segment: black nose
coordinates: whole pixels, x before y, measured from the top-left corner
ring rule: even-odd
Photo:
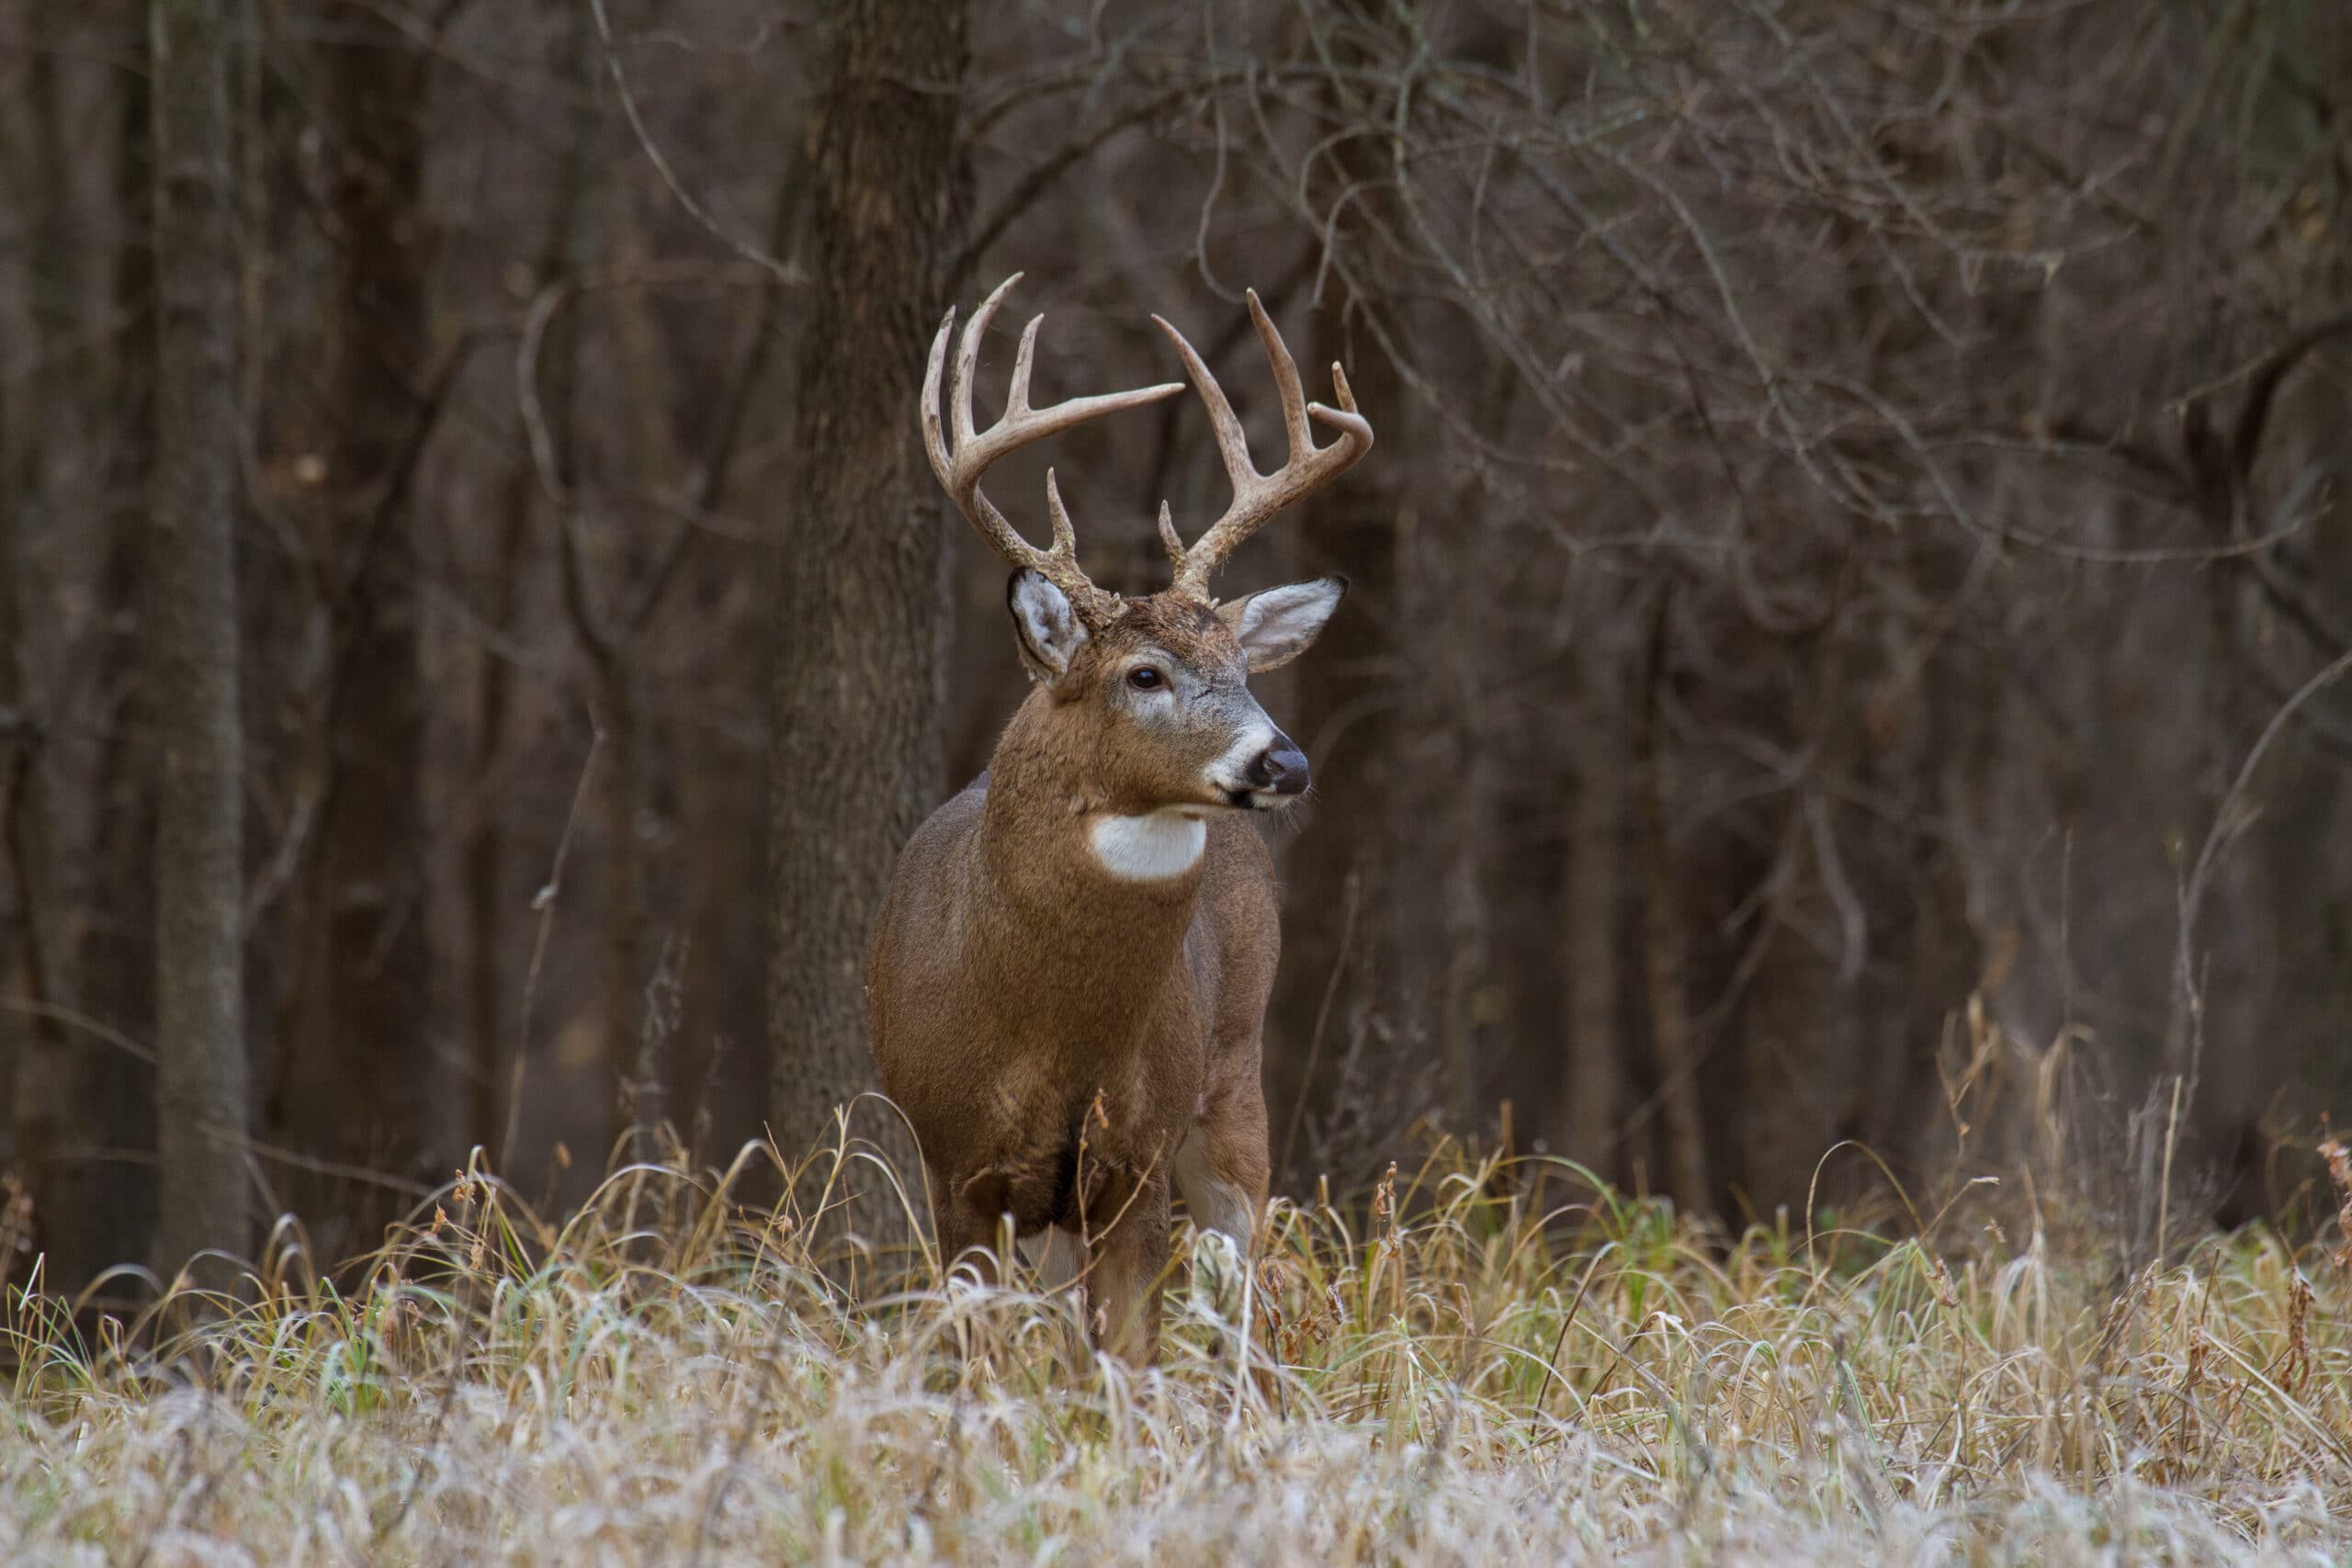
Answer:
[[[1270,790],[1278,795],[1292,795],[1303,793],[1309,786],[1309,767],[1307,758],[1286,738],[1279,738],[1274,744],[1257,757],[1248,771],[1248,781],[1252,789]]]

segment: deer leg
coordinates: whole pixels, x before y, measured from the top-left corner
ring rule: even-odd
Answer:
[[[1090,1213],[1091,1267],[1087,1280],[1091,1325],[1098,1349],[1107,1350],[1137,1368],[1156,1359],[1160,1325],[1162,1287],[1170,1251],[1170,1195],[1166,1174],[1155,1168],[1145,1179],[1141,1190],[1119,1190],[1125,1183],[1112,1183],[1098,1203],[1099,1214]]]
[[[1017,1244],[1023,1258],[1036,1276],[1039,1287],[1053,1296],[1067,1314],[1064,1325],[1080,1337],[1072,1346],[1084,1339],[1088,1292],[1083,1286],[1086,1255],[1083,1242],[1077,1233],[1056,1224],[1042,1231],[1022,1235]]]
[[[1080,1238],[1072,1232],[1057,1225],[1020,1236],[1017,1246],[1023,1259],[1036,1274],[1041,1287],[1049,1292],[1057,1292],[1078,1281],[1084,1269]]]
[[[1245,1261],[1254,1255],[1255,1230],[1266,1206],[1269,1180],[1266,1112],[1261,1090],[1251,1081],[1211,1100],[1180,1147],[1173,1163],[1175,1179],[1200,1233],[1218,1233],[1228,1238]]]
[[[1212,1094],[1177,1154],[1172,1171],[1196,1227],[1194,1288],[1234,1329],[1238,1369],[1248,1366],[1252,1314],[1252,1271],[1255,1229],[1264,1213],[1269,1183],[1266,1118],[1262,1093],[1252,1074],[1221,1094]],[[1261,1394],[1270,1393],[1270,1371],[1261,1368]],[[1236,1413],[1240,1409],[1241,1384],[1236,1382]]]
[[[997,1283],[998,1271],[992,1251],[993,1227],[988,1209],[975,1198],[969,1182],[944,1181],[935,1187],[933,1206],[941,1284],[951,1288],[956,1280],[973,1281],[984,1289]],[[960,1311],[954,1314],[948,1348],[953,1359],[965,1362],[972,1357],[975,1348],[969,1322]]]
[[[944,1274],[964,1273],[984,1287],[997,1284],[1001,1273],[996,1252],[1005,1203],[1005,1185],[1001,1178],[986,1172],[963,1180],[946,1182],[935,1204],[940,1264]]]

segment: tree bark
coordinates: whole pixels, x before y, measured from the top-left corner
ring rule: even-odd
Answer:
[[[1401,930],[1399,892],[1419,826],[1405,821],[1401,744],[1399,521],[1403,509],[1395,484],[1360,477],[1306,502],[1298,519],[1299,576],[1338,569],[1350,580],[1349,594],[1315,647],[1296,666],[1294,732],[1307,746],[1314,768],[1313,817],[1289,847],[1285,861],[1283,957],[1270,1010],[1268,1071],[1275,1124],[1303,1129],[1276,1148],[1278,1184],[1302,1191],[1328,1173],[1345,1190],[1372,1179],[1417,1106],[1405,1095],[1379,1104],[1371,1086],[1406,1083],[1425,1055],[1430,950],[1414,952]],[[1315,365],[1346,361],[1351,384],[1388,452],[1409,419],[1401,381],[1375,351],[1349,354],[1336,307],[1317,316]]]
[[[1408,504],[1395,517],[1400,623],[1408,627],[1418,680],[1406,696],[1383,826],[1397,879],[1378,935],[1386,1005],[1396,1019],[1390,1049],[1424,1037],[1442,1070],[1429,1109],[1442,1112],[1444,1130],[1469,1144],[1483,1137],[1489,1105],[1479,994],[1490,959],[1492,916],[1484,874],[1495,818],[1496,765],[1479,733],[1479,631],[1472,619],[1485,605],[1481,538],[1476,529],[1430,530],[1422,509]],[[1393,1117],[1371,1129],[1392,1138],[1398,1130]],[[1384,1075],[1402,1079],[1391,1062],[1379,1065]]]
[[[1423,1090],[1437,1089],[1430,1052],[1446,1030],[1430,1016],[1444,1006],[1443,925],[1431,903],[1407,891],[1433,858],[1402,753],[1415,736],[1408,668],[1417,653],[1444,654],[1420,646],[1412,619],[1419,607],[1406,560],[1412,491],[1392,455],[1414,449],[1415,415],[1406,382],[1360,314],[1395,308],[1374,266],[1381,250],[1370,240],[1396,217],[1385,156],[1361,138],[1344,138],[1313,166],[1317,208],[1332,211],[1330,230],[1312,236],[1336,261],[1306,367],[1311,387],[1330,364],[1340,361],[1381,441],[1365,469],[1301,506],[1295,526],[1300,576],[1337,570],[1349,578],[1349,595],[1310,654],[1296,664],[1294,732],[1307,747],[1315,773],[1314,816],[1285,855],[1283,958],[1269,1011],[1268,1091],[1275,1126],[1302,1129],[1296,1139],[1284,1133],[1274,1150],[1276,1184],[1299,1192],[1328,1174],[1344,1190],[1371,1182],[1421,1109]],[[1331,40],[1333,57],[1347,65],[1377,67],[1382,57],[1365,36],[1395,20],[1377,6],[1355,2],[1338,9],[1356,24]],[[1334,77],[1335,111],[1351,118],[1374,111],[1341,97]]]
[[[35,650],[54,644],[43,614],[57,603],[31,580],[35,530],[74,527],[49,457],[70,428],[60,413],[76,401],[66,369],[76,356],[54,333],[87,254],[70,218],[74,116],[56,60],[46,53],[26,62],[36,195],[28,267],[50,308],[34,312],[36,368],[24,388],[10,446],[20,453],[11,565],[25,572],[12,590],[6,704],[26,718],[11,760],[9,834],[21,909],[24,988],[38,1005],[65,1004],[141,1039],[153,1034],[152,754],[134,736],[140,652],[133,625],[144,570],[153,434],[152,336],[125,333],[94,412],[115,435],[106,479],[109,498],[132,498],[107,509],[96,596],[103,608],[94,660],[102,741],[96,818],[99,840],[75,875],[68,797],[53,791],[62,736],[85,716],[32,712]],[[48,1290],[73,1293],[106,1266],[144,1255],[153,1239],[153,1179],[139,1156],[154,1146],[153,1065],[43,1015],[19,1019],[11,1119]],[[116,188],[129,240],[118,249],[114,299],[123,321],[145,314],[153,295],[147,221],[153,209],[150,102],[144,73],[127,73],[119,87]],[[130,11],[127,48],[143,52],[149,40],[143,4]],[[62,5],[49,6],[45,24],[62,37],[72,23]]]
[[[328,470],[333,524],[324,545],[334,652],[322,708],[327,778],[308,895],[307,952],[301,962],[273,1109],[277,1139],[334,1162],[417,1176],[437,1169],[436,1090],[430,1043],[436,1019],[420,864],[425,832],[423,784],[425,732],[413,510],[407,502],[419,413],[413,379],[426,357],[424,131],[430,64],[423,46],[379,6],[334,6],[332,41],[322,49],[330,123],[329,235],[336,249],[335,331]],[[349,1216],[350,1225],[312,1232],[329,1252],[373,1244],[382,1194],[296,1171],[288,1179],[296,1209],[322,1224],[329,1212]]]
[[[26,1174],[40,1236],[51,1257],[51,1286],[60,1272],[81,1274],[87,1261],[60,1250],[81,1240],[71,1209],[74,1184],[62,1146],[74,1130],[77,1052],[57,1020],[40,1010],[61,1000],[62,959],[56,881],[52,874],[56,826],[51,805],[41,724],[22,653],[37,611],[37,592],[28,579],[26,535],[31,526],[37,477],[29,473],[0,493],[0,840],[14,918],[0,971],[32,1010],[0,1017],[0,1038],[6,1045],[10,1154]],[[17,478],[12,429],[0,429],[0,485]],[[52,1202],[65,1225],[52,1225]]]
[[[768,1004],[772,1128],[788,1159],[829,1140],[833,1109],[876,1081],[864,1029],[864,965],[871,930],[900,847],[938,799],[942,768],[944,570],[950,537],[918,444],[917,396],[946,268],[958,248],[968,185],[956,119],[967,56],[965,7],[930,0],[853,0],[837,7],[812,130],[808,264],[795,434],[800,459],[779,545],[773,621]]]
[[[469,1142],[497,1160],[509,1114],[503,1099],[511,1073],[510,1049],[521,1049],[503,980],[508,965],[510,888],[506,886],[507,817],[501,799],[485,799],[467,843],[464,865],[467,948],[461,958]],[[569,16],[567,81],[577,100],[534,269],[534,294],[575,276],[585,264],[600,118],[594,104],[594,42],[586,9],[564,0],[546,0],[548,11]],[[484,562],[488,621],[511,637],[524,626],[527,550],[542,490],[526,432],[518,423],[511,436],[512,463],[499,483],[494,543]],[[576,307],[556,310],[540,348],[538,397],[547,416],[558,478],[572,482],[578,319]],[[517,739],[508,734],[518,705],[514,661],[499,649],[484,649],[474,681],[477,787],[487,788]]]
[[[1565,1054],[1555,1120],[1562,1155],[1605,1180],[1620,1180],[1621,1018],[1618,987],[1623,952],[1623,865],[1626,846],[1625,770],[1616,737],[1623,706],[1621,668],[1611,650],[1595,645],[1578,654],[1585,705],[1583,743],[1577,748],[1562,900],[1561,942]]]
[[[100,802],[94,825],[93,919],[68,960],[69,984],[81,1010],[140,1039],[153,1039],[156,1023],[156,885],[152,860],[156,830],[154,705],[139,615],[151,567],[147,553],[157,453],[156,333],[124,333],[107,412],[118,435],[108,478],[108,535],[97,595],[109,619],[96,655],[107,722],[96,773]],[[52,1284],[73,1289],[97,1269],[148,1254],[154,1241],[158,1193],[153,1173],[141,1157],[157,1148],[155,1064],[111,1049],[79,1052],[72,1093],[84,1141],[104,1156],[62,1166],[50,1184],[42,1245],[57,1245]],[[155,306],[157,283],[151,222],[156,200],[152,85],[143,73],[130,73],[120,83],[116,199],[124,234],[112,286],[116,308],[125,321],[143,319]],[[126,48],[135,58],[149,47],[152,0],[137,0],[124,18]],[[75,1258],[91,1266],[74,1279]]]
[[[158,452],[147,625],[153,660],[153,727],[161,748],[156,840],[160,1262],[167,1274],[208,1248],[243,1257],[253,1240],[246,1155],[247,1089],[241,961],[243,779],[234,551],[238,464],[236,351],[238,272],[229,107],[233,0],[155,0],[151,46],[156,196]]]
[[[1637,717],[1637,751],[1640,780],[1637,822],[1645,914],[1644,957],[1670,1192],[1686,1212],[1706,1213],[1713,1209],[1700,1088],[1690,1015],[1686,922],[1679,877],[1668,836],[1665,802],[1672,797],[1657,730],[1671,597],[1670,589],[1663,591],[1655,614],[1647,671]]]

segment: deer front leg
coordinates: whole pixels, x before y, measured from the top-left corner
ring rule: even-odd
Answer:
[[[1109,1183],[1090,1214],[1091,1269],[1087,1278],[1090,1324],[1097,1348],[1109,1351],[1134,1367],[1148,1366],[1156,1358],[1160,1327],[1161,1296],[1170,1249],[1170,1203],[1166,1172],[1157,1168],[1143,1179],[1139,1189],[1126,1182]]]
[[[1017,1244],[1021,1256],[1036,1276],[1039,1286],[1047,1292],[1057,1292],[1080,1282],[1085,1269],[1078,1235],[1056,1224],[1042,1231],[1022,1235]]]
[[[1227,1236],[1245,1263],[1254,1255],[1255,1229],[1264,1214],[1269,1187],[1267,1122],[1263,1096],[1253,1077],[1210,1099],[1177,1152],[1173,1173],[1198,1232]]]
[[[1232,1327],[1236,1357],[1236,1413],[1242,1407],[1241,1369],[1250,1366],[1256,1231],[1265,1213],[1269,1183],[1266,1112],[1255,1069],[1259,1053],[1253,1048],[1246,1056],[1250,1070],[1205,1097],[1201,1114],[1178,1151],[1173,1172],[1197,1231],[1193,1265],[1194,1297]],[[1261,1395],[1273,1395],[1271,1366],[1254,1368]]]
[[[960,1270],[984,1287],[996,1284],[1001,1272],[996,1252],[1007,1195],[1005,1180],[995,1173],[986,1171],[943,1182],[935,1205],[939,1263],[944,1279]]]

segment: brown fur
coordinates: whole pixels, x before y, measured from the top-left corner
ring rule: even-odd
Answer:
[[[1211,1197],[1247,1204],[1246,1230],[1262,1211],[1268,1186],[1266,1116],[1260,1078],[1261,1022],[1279,953],[1278,908],[1271,859],[1254,826],[1201,787],[1200,772],[1233,741],[1235,715],[1262,717],[1246,689],[1247,658],[1222,618],[1194,599],[1165,594],[1131,602],[1125,616],[1095,629],[1059,680],[1035,687],[1002,735],[989,772],[940,808],[907,844],[882,913],[868,967],[871,1040],[887,1090],[910,1119],[928,1165],[943,1258],[994,1244],[998,1216],[1009,1213],[1023,1235],[1058,1226],[1086,1238],[1087,1287],[1099,1338],[1138,1363],[1155,1354],[1170,1232],[1170,1179],[1182,1180],[1198,1220]],[[1087,823],[1100,813],[1136,815],[1176,806],[1200,807],[1207,817],[1204,851],[1191,871],[1157,881],[1125,880],[1105,870],[1088,846]],[[1117,684],[1148,648],[1200,685],[1190,723],[1146,727],[1124,716]],[[1201,1140],[1179,1171],[1178,1152],[1195,1133]]]

